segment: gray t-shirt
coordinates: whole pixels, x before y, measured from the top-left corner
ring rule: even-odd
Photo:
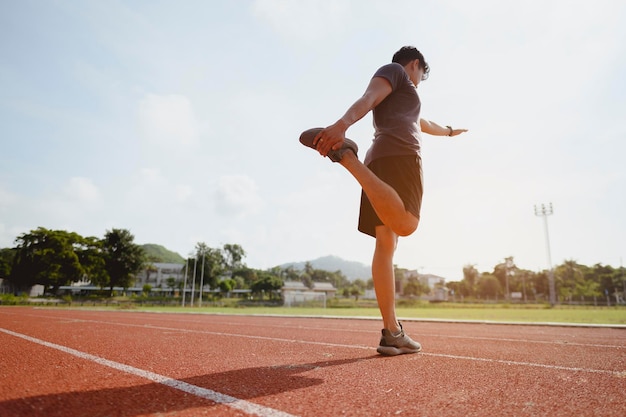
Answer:
[[[372,161],[383,157],[405,155],[420,155],[421,145],[421,131],[419,123],[421,104],[416,88],[401,65],[397,63],[391,63],[380,68],[373,77],[382,77],[389,81],[392,87],[392,92],[380,103],[373,110],[373,119],[375,131],[373,142],[366,155],[364,163],[368,165]]]

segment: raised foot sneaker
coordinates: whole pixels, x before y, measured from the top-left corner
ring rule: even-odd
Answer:
[[[341,148],[337,150],[332,150],[328,152],[327,156],[334,162],[339,162],[347,151],[352,151],[356,155],[358,155],[358,147],[356,143],[349,139],[345,138],[343,144]],[[313,146],[313,141],[317,135],[324,128],[313,128],[305,131],[300,135],[299,141],[304,145],[313,149],[316,149],[314,145]]]
[[[393,356],[420,352],[423,349],[419,343],[414,341],[406,335],[400,324],[401,332],[397,335],[393,335],[388,329],[382,329],[382,335],[377,352],[382,355],[389,356]]]

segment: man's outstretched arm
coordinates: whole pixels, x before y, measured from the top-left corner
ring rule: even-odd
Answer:
[[[362,118],[388,96],[392,91],[391,85],[387,79],[380,77],[374,77],[370,82],[365,92],[346,112],[338,121],[322,130],[316,137],[313,142],[320,154],[326,156],[331,149],[337,150],[341,147],[345,138],[345,133],[350,126]]]
[[[424,119],[420,119],[420,127],[422,132],[432,135],[439,136],[455,136],[468,131],[466,129],[454,129],[448,126],[441,126],[434,122]]]

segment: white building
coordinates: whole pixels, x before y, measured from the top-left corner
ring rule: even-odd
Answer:
[[[184,277],[184,264],[170,263],[153,263],[150,268],[146,268],[138,274],[134,285],[137,287],[141,287],[146,284],[155,287],[168,288],[168,279],[173,278],[178,282],[182,281]]]
[[[291,306],[312,301],[320,301],[325,303],[325,299],[334,298],[337,290],[331,283],[313,282],[313,288],[309,288],[299,281],[285,281],[281,291],[285,306]]]

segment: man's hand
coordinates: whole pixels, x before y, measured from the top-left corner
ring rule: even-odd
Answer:
[[[345,134],[347,127],[345,123],[340,118],[340,120],[322,130],[314,139],[313,143],[318,151],[322,156],[326,156],[331,149],[336,150],[341,148],[345,139]]]
[[[456,136],[460,134],[464,133],[468,131],[468,129],[452,129],[452,130],[449,135],[450,136]]]

